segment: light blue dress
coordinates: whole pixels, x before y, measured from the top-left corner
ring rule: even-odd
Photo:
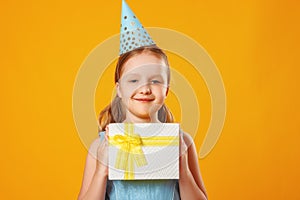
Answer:
[[[131,181],[115,180],[111,181],[109,180],[107,181],[106,196],[105,200],[180,200],[178,180],[135,180]]]
[[[177,178],[172,180],[107,180],[106,194],[105,199],[108,200],[180,200],[179,185]],[[100,140],[104,139],[105,132],[99,132]]]

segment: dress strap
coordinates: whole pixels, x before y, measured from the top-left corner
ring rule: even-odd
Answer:
[[[105,131],[100,131],[98,134],[100,138],[100,143],[105,137]]]

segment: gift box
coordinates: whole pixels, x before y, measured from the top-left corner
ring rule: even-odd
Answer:
[[[108,180],[130,180],[153,179],[179,179],[179,124],[175,123],[113,123],[109,125],[109,157],[108,161],[109,167],[109,171]]]

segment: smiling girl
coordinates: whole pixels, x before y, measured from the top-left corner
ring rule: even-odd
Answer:
[[[115,71],[115,82],[117,93],[111,104],[101,111],[99,118],[99,123],[100,139],[98,138],[92,143],[87,156],[82,185],[78,198],[80,200],[98,200],[102,199],[121,200],[176,200],[181,199],[188,200],[199,199],[203,200],[207,199],[206,191],[200,173],[195,146],[192,138],[181,130],[180,145],[179,171],[180,175],[179,180],[108,180],[108,166],[107,162],[108,154],[108,123],[173,123],[173,118],[172,114],[166,106],[164,102],[168,94],[170,79],[170,70],[168,60],[166,54],[159,48],[155,44],[126,3],[122,0],[122,17],[120,47],[120,54]]]
[[[153,44],[152,46],[142,47],[126,53],[119,57],[115,73],[115,81],[117,89],[117,95],[110,105],[109,105],[101,112],[99,117],[100,131],[106,130],[106,136],[108,131],[106,128],[109,123],[121,122],[140,123],[158,123],[165,122],[170,123],[174,121],[171,113],[166,106],[164,102],[169,90],[170,74],[167,58],[163,51]],[[180,170],[180,180],[162,180],[124,181],[108,180],[107,152],[108,142],[108,138],[102,135],[101,142],[98,138],[92,144],[87,157],[82,186],[78,199],[86,199],[90,200],[95,199],[153,199],[158,200],[185,199],[189,200],[198,199],[207,199],[206,191],[200,173],[195,146],[191,137],[187,134],[183,133],[181,141]]]

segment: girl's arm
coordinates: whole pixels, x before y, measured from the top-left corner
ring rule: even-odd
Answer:
[[[92,143],[87,156],[82,185],[80,192],[78,196],[78,200],[96,200],[105,199],[106,189],[106,185],[108,173],[107,165],[107,142],[108,141],[104,140],[101,142],[99,142],[99,138]]]
[[[181,152],[180,163],[180,177],[179,181],[180,195],[182,200],[199,200],[207,200],[207,195],[202,178],[200,172],[198,163],[198,159],[196,151],[195,145],[192,138],[188,134],[184,133],[183,137],[183,141],[181,141],[181,143],[182,147],[187,146],[187,150],[185,150]]]

